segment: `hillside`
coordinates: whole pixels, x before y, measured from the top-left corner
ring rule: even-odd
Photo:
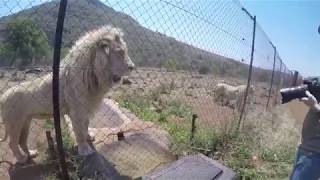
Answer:
[[[123,13],[115,11],[98,0],[70,0],[67,9],[67,13],[65,21],[64,37],[63,38],[64,47],[70,47],[75,40],[85,32],[101,25],[110,24],[122,28],[125,33],[125,38],[129,47],[129,54],[137,65],[158,67],[164,64],[168,61],[174,61],[177,65],[179,69],[199,68],[203,66],[209,67],[218,73],[227,74],[238,76],[246,77],[248,66],[238,61],[202,50],[178,41],[173,38],[157,32],[152,31],[142,26],[135,20],[131,17]],[[9,16],[0,18],[0,41],[5,39],[6,29],[6,24],[11,18],[18,17],[28,17],[34,20],[37,24],[46,34],[51,45],[53,44],[56,21],[58,9],[58,1],[52,1],[19,12]],[[224,72],[231,70],[233,72]],[[225,69],[221,73],[221,69]]]

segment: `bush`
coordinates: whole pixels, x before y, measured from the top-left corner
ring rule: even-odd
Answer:
[[[0,57],[5,57],[5,60],[10,62],[3,62],[3,64],[8,65],[18,64],[18,66],[26,66],[35,63],[35,59],[41,58],[46,55],[49,51],[49,47],[48,42],[46,35],[31,19],[25,18],[13,18],[7,23],[6,43],[0,46]],[[19,58],[20,62],[16,62]]]
[[[208,74],[210,72],[210,68],[206,66],[204,66],[204,65],[200,67],[199,70],[199,74]]]
[[[164,68],[169,71],[175,71],[180,69],[178,62],[176,59],[168,59],[163,65]]]
[[[212,65],[212,70],[214,74],[222,76],[226,75],[226,70],[227,72],[225,65],[224,67],[223,63],[219,63],[221,62],[217,63],[216,63]]]
[[[256,73],[255,74],[257,79],[255,80],[262,82],[267,82],[271,81],[271,75],[270,73],[272,72],[268,72],[256,70]]]
[[[185,150],[189,142],[191,122],[192,112],[192,108],[178,101],[173,100],[164,104],[159,102],[155,103],[156,100],[149,95],[146,96],[125,97],[121,97],[118,101],[121,106],[128,109],[138,117],[143,120],[152,122],[157,123],[164,129],[170,133],[171,137],[171,141],[172,147],[178,154]],[[155,107],[154,104],[158,104],[159,107]],[[183,124],[178,123],[177,121],[183,122]]]
[[[0,66],[11,66],[13,61],[14,53],[15,52],[11,49],[10,49],[8,45],[3,43],[0,43],[0,57],[1,61],[0,62]]]

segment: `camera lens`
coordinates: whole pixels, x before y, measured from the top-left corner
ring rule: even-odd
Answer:
[[[302,85],[300,86],[289,88],[281,89],[280,92],[282,96],[282,104],[289,102],[294,99],[305,97],[306,97],[306,93],[304,93],[308,90],[308,86],[306,85]]]

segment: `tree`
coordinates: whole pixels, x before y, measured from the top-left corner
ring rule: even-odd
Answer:
[[[169,71],[174,71],[178,70],[178,63],[176,59],[168,59],[164,64],[163,66]]]
[[[210,69],[208,65],[204,64],[202,65],[201,65],[198,72],[200,73],[198,74],[206,74],[210,73],[211,70]]]
[[[35,60],[44,56],[49,52],[49,47],[47,37],[43,31],[30,19],[26,18],[14,18],[8,22],[7,31],[6,42],[3,46],[4,52],[10,57],[6,57],[11,59],[11,65],[16,64],[21,67],[22,66],[31,65],[29,64],[35,65]],[[22,62],[16,62],[18,58]]]
[[[3,43],[0,43],[0,66],[11,66],[12,58],[14,56],[14,52],[10,49],[9,49],[7,45]]]

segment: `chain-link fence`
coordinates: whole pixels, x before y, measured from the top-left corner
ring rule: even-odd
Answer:
[[[259,24],[237,1],[172,1],[160,0],[156,1],[78,0],[69,0],[65,16],[61,53],[63,59],[60,68],[60,111],[67,116],[61,119],[63,141],[69,173],[72,177],[87,176],[78,172],[76,142],[80,143],[81,154],[88,154],[86,128],[89,122],[89,133],[94,135],[93,147],[106,158],[106,162],[115,165],[114,171],[133,178],[140,177],[161,165],[191,152],[200,152],[213,158],[228,134],[242,125],[248,117],[280,104],[279,89],[293,85],[293,72],[288,69],[280,57],[279,53]],[[52,116],[52,75],[51,70],[56,24],[58,16],[59,1],[10,1],[2,0],[0,8],[0,51],[2,108],[1,107],[3,125],[0,134],[3,138],[6,129],[10,140],[0,144],[0,155],[1,159],[0,174],[2,179],[8,178],[9,166],[6,161],[14,163],[16,157],[23,162],[26,152],[26,143],[30,149],[38,148],[38,155],[33,161],[47,165],[46,176],[56,176],[50,169],[55,168],[54,164],[57,160],[53,141],[54,131]],[[118,83],[118,77],[130,68],[129,55],[136,68]],[[110,25],[122,29],[124,36],[115,29],[104,25]],[[24,152],[21,154],[18,143]]]

